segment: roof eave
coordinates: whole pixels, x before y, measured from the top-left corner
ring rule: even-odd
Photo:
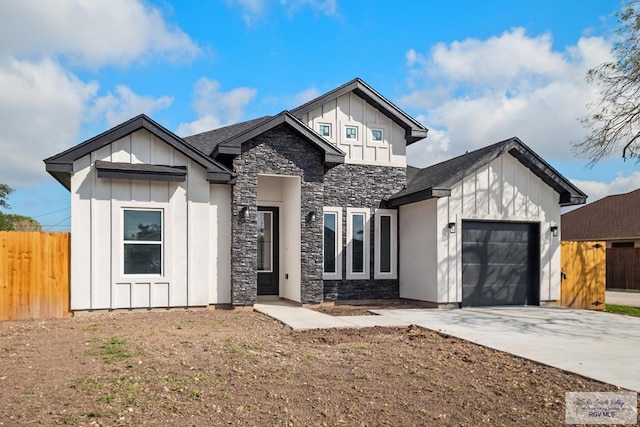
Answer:
[[[451,190],[447,188],[427,188],[427,189],[397,197],[392,196],[387,203],[387,207],[393,208],[408,204],[414,203],[427,200],[434,198],[449,197],[451,194]]]

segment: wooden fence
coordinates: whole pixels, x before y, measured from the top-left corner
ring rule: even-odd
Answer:
[[[561,264],[562,272],[560,305],[566,307],[597,310],[604,310],[605,304],[606,256],[606,247],[605,242],[585,242],[561,241]]]
[[[632,290],[636,290],[640,291],[640,248],[609,248],[607,251],[607,272],[606,285],[607,289]]]
[[[70,233],[24,232],[10,232],[0,232],[0,320],[38,319],[70,317],[69,302]]]

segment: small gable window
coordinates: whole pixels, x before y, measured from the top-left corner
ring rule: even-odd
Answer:
[[[375,142],[382,142],[383,140],[383,130],[381,129],[372,129],[371,132],[371,140]]]
[[[331,124],[325,123],[320,123],[319,126],[319,133],[321,136],[330,138],[331,136]]]
[[[345,129],[345,138],[349,140],[357,140],[358,138],[358,131],[357,127],[353,126],[346,126]]]

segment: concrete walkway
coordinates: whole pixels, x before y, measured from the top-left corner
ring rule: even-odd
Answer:
[[[587,377],[634,391],[640,391],[640,318],[585,310],[576,310],[552,307],[515,307],[454,309],[448,310],[426,309],[391,309],[372,310],[377,316],[331,316],[284,302],[269,301],[254,306],[255,310],[273,317],[297,330],[328,328],[370,327],[375,326],[404,327],[412,324],[469,341]]]
[[[614,291],[606,291],[605,301],[607,304],[611,304],[629,306],[640,308],[640,292]]]

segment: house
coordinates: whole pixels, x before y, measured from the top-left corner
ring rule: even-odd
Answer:
[[[44,161],[48,172],[70,191],[72,208],[71,309],[76,310],[201,306],[213,304],[254,305],[259,295],[275,295],[301,303],[318,303],[322,301],[400,297],[426,301],[435,305],[538,304],[559,298],[559,242],[549,231],[559,223],[560,206],[584,202],[586,196],[515,138],[423,170],[407,167],[406,147],[427,137],[427,129],[358,78],[294,109],[181,139],[143,114]],[[519,256],[495,267],[495,261],[506,254],[499,246],[504,245]],[[522,284],[517,275],[528,277]]]
[[[640,211],[640,189],[624,194],[611,195],[569,212],[563,214],[561,218],[562,232],[562,240],[575,241],[606,241],[606,289],[617,289],[640,290],[640,223],[637,218]]]

